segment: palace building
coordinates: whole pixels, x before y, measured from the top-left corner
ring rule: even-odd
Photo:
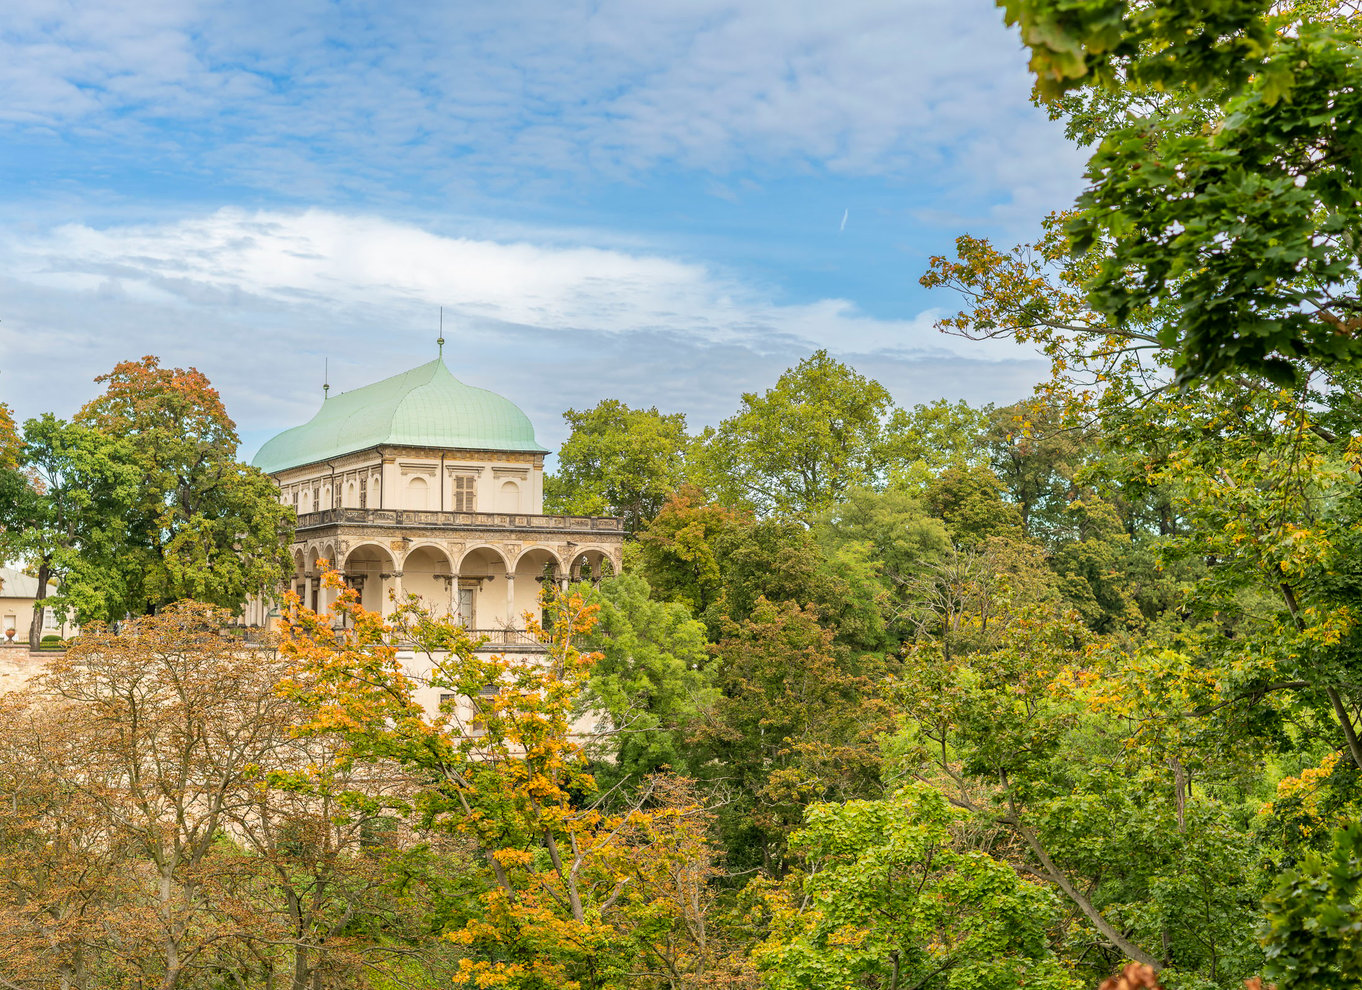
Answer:
[[[595,579],[620,568],[624,532],[620,519],[542,513],[544,448],[536,442],[533,426],[523,412],[503,396],[459,382],[440,358],[406,372],[348,392],[327,396],[311,421],[278,434],[262,446],[253,463],[276,480],[282,502],[297,510],[293,587],[307,605],[320,610],[331,604],[320,580],[324,561],[339,570],[369,610],[389,612],[392,597],[414,593],[438,611],[454,614],[492,649],[535,648],[536,642],[524,632],[524,613],[537,613],[543,584]],[[246,621],[264,626],[269,620],[266,603],[254,603]]]

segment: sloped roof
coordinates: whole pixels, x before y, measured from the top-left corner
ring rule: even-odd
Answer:
[[[326,399],[311,421],[280,433],[262,446],[252,462],[268,474],[381,445],[544,453],[548,451],[537,444],[530,420],[516,405],[496,393],[464,384],[438,358],[401,374]]]
[[[8,567],[0,567],[0,598],[36,598],[38,585],[36,577],[26,574],[20,570]],[[50,581],[49,589],[55,586]]]

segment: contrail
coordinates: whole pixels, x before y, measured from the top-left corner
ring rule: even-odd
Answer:
[[[847,221],[849,212],[849,208],[844,210],[844,215],[841,222],[839,229],[839,233],[844,231]]]

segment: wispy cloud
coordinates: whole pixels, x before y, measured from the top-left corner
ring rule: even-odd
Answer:
[[[820,346],[855,359],[909,402],[949,395],[1004,402],[1022,394],[1038,372],[1032,354],[958,347],[932,330],[933,313],[906,320],[876,319],[844,299],[785,305],[727,272],[654,254],[446,236],[383,219],[315,210],[295,213],[226,209],[180,222],[103,229],[71,224],[0,250],[6,276],[0,286],[12,307],[0,329],[0,348],[9,355],[3,387],[26,415],[50,407],[54,374],[66,379],[73,405],[85,398],[77,384],[124,358],[155,352],[171,363],[196,363],[220,383],[237,417],[251,430],[282,428],[308,414],[315,401],[323,357],[330,357],[332,385],[354,387],[432,357],[437,307],[443,306],[451,360],[470,381],[503,391],[527,405],[550,441],[559,436],[558,412],[608,396],[683,409],[699,422],[711,422],[733,410],[738,394]],[[58,340],[43,328],[65,327]],[[63,353],[59,365],[44,357]]]
[[[810,0],[513,0],[496,4],[340,6],[315,0],[286,4],[219,2],[64,3],[15,0],[0,38],[0,86],[8,94],[0,118],[18,133],[101,141],[114,156],[147,152],[256,187],[306,198],[396,192],[391,177],[422,175],[432,190],[451,192],[524,186],[551,172],[628,180],[663,165],[722,173],[790,167],[794,162],[839,175],[910,175],[946,188],[971,183],[1001,194],[1000,166],[1056,188],[1070,173],[1057,174],[1044,141],[1054,130],[1026,101],[1029,83],[1017,44],[990,3],[953,0],[814,2]]]

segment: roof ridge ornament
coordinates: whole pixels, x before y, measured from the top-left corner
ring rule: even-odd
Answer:
[[[437,342],[438,349],[437,358],[442,361],[443,347],[445,343],[445,339],[443,335],[443,306],[439,307],[439,327],[440,333]]]

